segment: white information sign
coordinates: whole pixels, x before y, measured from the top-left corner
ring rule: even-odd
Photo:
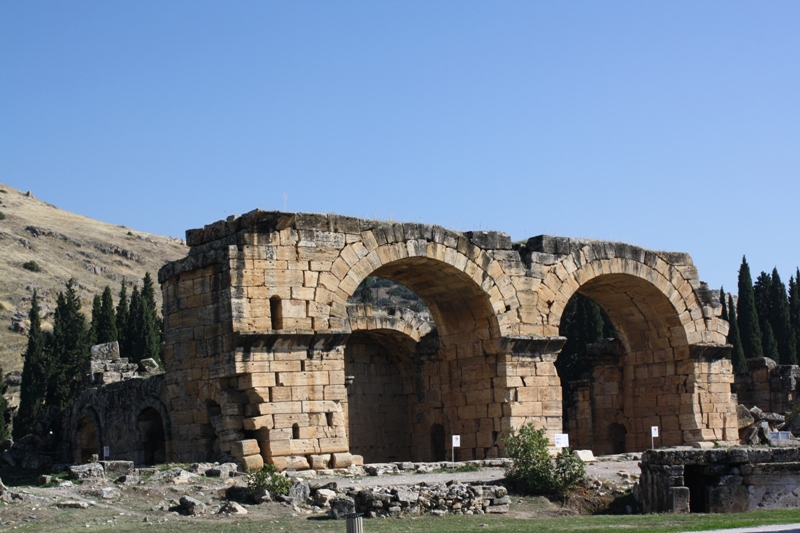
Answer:
[[[453,448],[458,447],[460,447],[460,435],[453,435],[452,438],[452,446]]]
[[[658,437],[659,435],[659,427],[657,426],[652,426],[651,429],[651,436],[654,437]]]
[[[110,447],[108,446],[104,446],[103,448],[103,452],[104,458],[108,458],[110,455]]]
[[[564,448],[569,447],[569,435],[567,434],[556,434],[555,437],[555,446],[557,447]]]

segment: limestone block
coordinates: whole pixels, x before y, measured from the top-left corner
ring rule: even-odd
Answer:
[[[283,456],[281,457],[273,457],[271,461],[279,471],[287,470],[295,470],[299,471],[306,470],[310,468],[307,458],[303,456]]]
[[[245,456],[241,460],[242,464],[245,471],[254,471],[261,470],[264,465],[263,457],[259,454]]]
[[[242,421],[243,429],[249,431],[254,431],[262,429],[271,429],[274,427],[273,423],[273,419],[272,415],[263,415],[254,417],[246,418]]]
[[[319,470],[328,469],[331,458],[330,454],[313,454],[308,456],[310,467],[315,470]]]
[[[333,453],[332,458],[333,468],[347,468],[353,464],[353,456],[348,452],[343,452],[339,453]],[[362,460],[363,463],[363,457]]]
[[[258,441],[253,439],[234,441],[231,445],[231,452],[236,457],[244,457],[259,454],[260,452]]]

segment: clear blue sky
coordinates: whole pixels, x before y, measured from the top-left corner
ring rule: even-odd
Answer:
[[[755,275],[776,265],[786,282],[800,260],[800,2],[693,2],[317,1],[313,2],[101,1],[48,2],[4,0],[0,3],[0,180],[70,211],[139,230],[182,237],[185,230],[255,209],[318,212],[438,224],[457,230],[496,229],[520,240],[542,233],[625,241],[651,248],[691,252],[703,280],[733,290],[742,254],[746,254]]]

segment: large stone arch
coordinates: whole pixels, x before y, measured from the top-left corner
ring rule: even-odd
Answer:
[[[346,464],[348,449],[344,408],[347,401],[344,348],[352,332],[346,301],[365,277],[373,274],[400,282],[425,300],[436,322],[438,339],[420,377],[427,394],[414,409],[427,410],[433,427],[462,437],[457,459],[495,457],[499,434],[529,421],[552,436],[562,430],[561,386],[553,365],[565,339],[558,336],[559,319],[570,296],[578,290],[601,298],[625,331],[624,384],[665,378],[670,371],[680,378],[662,411],[657,399],[635,396],[620,401],[621,422],[635,447],[640,447],[643,428],[652,421],[638,416],[647,401],[655,401],[657,421],[675,442],[732,440],[736,421],[731,419],[730,370],[724,361],[726,324],[718,318],[720,309],[686,254],[655,252],[628,245],[542,236],[515,245],[500,232],[458,232],[431,225],[390,223],[331,215],[255,211],[187,232],[188,258],[165,265],[158,274],[164,296],[166,386],[178,444],[171,460],[198,461],[206,415],[200,397],[218,397],[220,450],[242,461],[246,468],[259,468],[266,459],[281,468],[304,468]],[[634,405],[625,412],[623,402]]]
[[[609,453],[606,429],[609,424],[622,424],[627,428],[626,443],[628,451],[645,449],[651,445],[650,427],[660,427],[659,444],[674,445],[711,440],[734,440],[735,420],[731,390],[733,379],[725,342],[728,325],[719,318],[719,309],[709,298],[709,291],[700,281],[688,255],[650,251],[629,245],[578,241],[571,252],[560,257],[542,278],[543,294],[550,296],[544,318],[548,331],[557,331],[564,308],[576,292],[591,298],[606,311],[619,332],[622,349],[607,351],[594,360],[590,388],[591,400],[583,405],[584,411],[591,410],[591,421],[580,430],[573,426],[571,432],[577,444],[593,448],[600,453]]]
[[[348,398],[348,435],[351,452],[361,454],[366,461],[378,462],[434,460],[437,456],[432,448],[431,428],[448,418],[438,393],[440,387],[432,371],[440,368],[439,334],[427,313],[422,315],[409,310],[391,310],[389,315],[374,312],[371,305],[355,305],[347,308],[351,332],[344,351]]]

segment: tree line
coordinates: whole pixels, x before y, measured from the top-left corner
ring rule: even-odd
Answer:
[[[154,282],[148,272],[143,279],[141,292],[136,285],[128,299],[126,284],[122,281],[117,306],[115,308],[110,287],[105,287],[102,295],[94,295],[91,318],[87,325],[73,279],[68,281],[57,297],[52,332],[43,332],[37,290],[33,292],[29,317],[28,345],[24,355],[19,408],[13,422],[13,436],[18,439],[28,434],[51,408],[62,410],[71,406],[84,389],[84,377],[90,357],[90,346],[97,344],[119,341],[121,355],[136,363],[149,357],[159,361],[163,332],[163,323],[157,311]],[[0,436],[8,430],[0,422]]]
[[[734,370],[737,374],[748,373],[746,359],[767,357],[783,365],[797,365],[800,351],[800,267],[789,279],[788,288],[782,281],[776,267],[771,274],[762,271],[754,283],[746,257],[743,258],[738,277],[738,301],[734,303],[733,296],[725,294],[724,288],[720,288],[720,297],[723,307],[722,317],[729,322],[730,326],[727,342],[733,346],[732,359]]]

